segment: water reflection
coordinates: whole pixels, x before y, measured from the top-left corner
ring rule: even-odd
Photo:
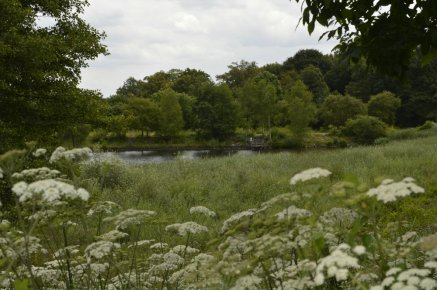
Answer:
[[[160,163],[168,161],[172,161],[177,159],[190,160],[202,159],[209,158],[226,156],[239,155],[249,155],[258,154],[260,151],[244,150],[185,150],[183,151],[136,151],[114,152],[110,152],[94,153],[96,159],[109,159],[116,158],[120,159],[125,162],[131,164],[139,164]]]

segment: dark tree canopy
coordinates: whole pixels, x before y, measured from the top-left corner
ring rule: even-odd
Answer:
[[[88,2],[83,0],[67,0],[63,1],[47,0],[43,1],[3,0],[0,4],[0,128],[9,128],[19,133],[14,140],[15,144],[20,144],[27,139],[37,138],[67,129],[74,122],[81,121],[93,113],[85,109],[93,107],[85,104],[92,95],[96,96],[95,92],[84,90],[77,88],[80,78],[81,69],[87,66],[87,62],[106,52],[105,46],[101,44],[104,34],[99,32],[87,24],[80,16]],[[42,16],[52,20],[53,26],[41,26],[39,20]],[[0,129],[0,138],[4,143],[7,138],[2,135],[4,130]]]
[[[354,60],[358,60],[363,56],[369,64],[375,66],[379,71],[393,75],[401,75],[407,70],[414,51],[417,49],[418,53],[422,55],[425,62],[429,61],[437,55],[437,1],[433,0],[359,0],[339,1],[331,0],[325,1],[295,0],[299,2],[305,2],[306,6],[303,10],[301,21],[307,26],[309,33],[313,32],[316,22],[329,29],[321,37],[326,35],[328,39],[337,38],[340,42],[336,48]]]

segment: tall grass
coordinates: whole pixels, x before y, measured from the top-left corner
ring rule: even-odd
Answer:
[[[437,136],[419,139],[394,142],[383,146],[372,146],[343,149],[314,151],[298,153],[277,153],[246,156],[234,156],[191,161],[187,160],[139,166],[124,165],[120,163],[110,164],[90,164],[83,169],[82,181],[99,199],[116,201],[125,208],[132,207],[156,210],[171,220],[186,220],[190,218],[188,210],[191,206],[203,205],[213,209],[218,213],[221,221],[236,212],[258,206],[263,202],[276,195],[290,191],[289,179],[293,174],[309,168],[322,167],[334,172],[331,181],[349,180],[361,186],[363,190],[376,185],[384,178],[401,179],[407,176],[412,176],[431,193],[437,193]],[[416,203],[417,208],[425,208],[430,201],[427,199]],[[335,206],[336,200],[327,199],[324,208]],[[432,216],[437,217],[437,211],[434,207],[429,210]],[[432,200],[437,203],[437,197]]]

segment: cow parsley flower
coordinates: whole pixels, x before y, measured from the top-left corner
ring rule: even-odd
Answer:
[[[419,246],[422,251],[426,252],[427,255],[432,259],[433,259],[437,260],[437,233],[434,233],[434,234],[421,238],[419,242]]]
[[[320,223],[321,223],[326,227],[334,227],[347,228],[351,226],[357,218],[358,214],[353,210],[345,208],[331,208],[331,209],[327,211],[322,215],[319,218]]]
[[[230,290],[236,290],[255,289],[259,289],[260,284],[262,283],[263,279],[254,275],[248,275],[238,278],[234,287],[230,288]]]
[[[97,237],[97,239],[101,240],[114,242],[114,241],[122,239],[130,235],[127,235],[129,234],[117,230],[113,230]]]
[[[62,159],[71,160],[71,161],[76,160],[78,160],[92,157],[92,151],[91,149],[87,147],[83,148],[76,148],[71,150],[67,150],[63,147],[57,147],[50,157],[49,162],[52,163],[56,162]]]
[[[120,248],[120,244],[111,242],[109,241],[98,241],[87,246],[85,250],[85,254],[87,258],[87,261],[90,261],[92,257],[98,260],[110,255],[115,249]]]
[[[308,180],[314,179],[322,177],[326,177],[332,174],[329,170],[324,169],[320,168],[313,168],[301,172],[293,176],[290,181],[290,185],[294,185],[298,183],[299,182],[304,182]]]
[[[289,207],[280,212],[275,215],[278,219],[278,220],[282,220],[294,218],[305,218],[311,216],[312,214],[311,212],[305,209],[298,208],[292,205],[292,206]]]
[[[151,240],[141,240],[136,242],[132,245],[129,245],[128,248],[137,247],[146,246],[144,245],[149,245],[156,240],[153,239]]]
[[[394,268],[389,270],[386,274],[386,278],[378,285],[373,286],[369,289],[373,290],[386,289],[384,288],[395,289],[421,289],[430,290],[437,289],[437,280],[433,279],[432,275],[432,271],[428,269],[411,268],[403,271],[398,268]]]
[[[168,244],[167,243],[159,242],[157,243],[156,243],[150,246],[150,249],[155,250],[162,250],[168,247]]]
[[[112,217],[108,217],[103,220],[107,222],[112,222],[116,225],[116,229],[125,229],[130,226],[133,225],[137,225],[141,224],[146,220],[156,215],[156,212],[147,210],[128,209],[119,213],[118,215]]]
[[[200,252],[198,249],[190,247],[191,246],[180,245],[176,245],[178,246],[173,247],[170,251],[177,254],[185,254],[192,255],[196,254]]]
[[[165,230],[168,231],[175,231],[181,236],[186,236],[189,234],[197,234],[205,232],[209,232],[207,227],[191,221],[180,224],[181,223],[177,223],[166,226]]]
[[[230,227],[236,224],[242,220],[243,218],[252,216],[256,213],[256,209],[250,209],[245,211],[237,213],[233,215],[223,222],[223,225],[221,231],[222,233],[225,232],[230,229]]]
[[[54,179],[58,177],[61,173],[60,171],[56,170],[52,170],[46,167],[40,167],[42,168],[37,168],[27,169],[22,171],[18,173],[13,173],[11,177],[17,180],[34,181],[39,180],[50,179]]]
[[[104,214],[108,215],[113,214],[114,210],[120,208],[120,207],[117,203],[110,201],[100,201],[102,202],[98,202],[94,203],[90,210],[89,210],[87,214],[88,216],[92,216],[96,214],[99,215]]]
[[[44,202],[55,204],[60,201],[66,199],[72,200],[77,199],[85,201],[89,200],[89,193],[85,189],[81,188],[75,189],[74,186],[63,182],[51,179],[44,180],[36,181],[29,184],[23,181],[17,183],[13,186],[12,190],[19,198],[19,202],[23,203],[32,200],[36,199],[40,200]]]
[[[47,153],[47,149],[43,148],[39,148],[31,154],[35,157],[39,157],[43,156]]]
[[[215,212],[211,210],[206,207],[202,206],[195,206],[190,208],[190,214],[202,214],[206,216],[214,218],[215,216],[216,218],[216,214]]]
[[[360,245],[357,245],[359,246],[355,246],[353,249],[353,251],[355,254],[360,256],[365,254],[366,253],[366,249],[364,246]]]
[[[408,177],[399,182],[394,182],[393,180],[389,179],[384,180],[377,188],[373,188],[369,190],[366,194],[369,196],[376,196],[377,200],[379,200],[385,203],[396,201],[398,198],[408,196],[414,193],[416,194],[426,192],[423,188],[415,184],[415,180],[410,177]]]
[[[357,258],[351,256],[347,253],[350,249],[350,246],[346,244],[341,244],[329,255],[319,260],[316,270],[316,274],[314,282],[318,285],[323,285],[326,276],[329,278],[334,277],[338,281],[342,281],[347,280],[349,273],[349,269],[356,269],[360,268]]]

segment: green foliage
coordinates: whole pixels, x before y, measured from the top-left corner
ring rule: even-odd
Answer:
[[[417,49],[424,57],[423,61],[428,62],[437,55],[437,18],[435,1],[429,0],[419,2],[411,0],[401,2],[397,1],[378,1],[370,4],[365,0],[351,2],[338,2],[332,0],[323,2],[315,1],[306,1],[306,6],[303,10],[301,21],[306,25],[310,34],[313,32],[316,22],[329,29],[321,37],[327,35],[328,39],[335,38],[341,41],[336,48],[356,62],[363,56],[370,65],[377,67],[379,71],[394,75],[400,75],[407,70],[412,56],[412,52]]]
[[[344,134],[354,139],[356,142],[364,144],[369,144],[373,143],[376,139],[386,136],[386,125],[382,121],[375,117],[371,116],[359,116],[355,119],[350,119],[346,122],[344,130]]]
[[[227,84],[230,88],[234,90],[236,88],[241,87],[250,79],[254,77],[259,74],[260,70],[256,64],[256,62],[249,62],[242,59],[239,63],[235,62],[228,66],[229,71],[221,75],[218,75],[217,78],[220,82]]]
[[[328,56],[323,54],[319,51],[314,49],[302,49],[297,52],[294,56],[287,59],[283,64],[285,70],[290,70],[294,69],[298,71],[304,70],[307,66],[312,65],[320,69],[325,74],[330,68],[332,64],[331,60]]]
[[[301,71],[301,79],[309,89],[313,95],[315,103],[319,104],[323,103],[324,99],[328,96],[329,92],[329,88],[324,80],[321,70],[313,65],[309,65]]]
[[[0,2],[1,15],[0,20],[0,123],[14,131],[20,131],[20,135],[8,134],[0,136],[2,140],[12,137],[19,137],[14,141],[21,147],[25,141],[41,139],[59,132],[71,125],[76,125],[81,122],[87,123],[87,118],[93,115],[92,109],[94,105],[89,102],[89,98],[99,98],[99,94],[92,91],[77,88],[80,78],[80,70],[87,65],[87,61],[97,58],[101,54],[106,53],[106,48],[100,41],[106,36],[90,26],[80,17],[84,9],[88,5],[87,1],[28,1],[11,0]],[[37,24],[41,17],[49,17],[54,25],[46,27]]]
[[[156,97],[159,101],[159,109],[160,113],[159,118],[159,128],[158,133],[162,136],[166,138],[171,138],[176,137],[184,125],[182,110],[178,98],[178,93],[169,88],[157,92]]]
[[[271,129],[272,118],[280,90],[280,84],[276,76],[268,72],[263,72],[247,81],[241,89],[238,94],[239,99],[244,116],[252,128],[262,127]]]
[[[198,117],[197,120],[198,124],[197,127],[201,136],[222,140],[233,136],[238,123],[238,114],[236,101],[233,98],[232,93],[228,86],[224,84],[216,86],[212,85],[204,86],[202,94],[195,107],[195,111]]]
[[[310,122],[314,119],[316,112],[316,105],[312,102],[313,96],[309,90],[302,81],[297,81],[290,90],[285,92],[284,97],[286,104],[286,116],[287,124],[290,128],[293,133],[294,139],[302,141],[306,133],[309,129]]]
[[[401,105],[401,100],[397,96],[390,92],[385,91],[373,96],[372,96],[367,104],[368,112],[369,116],[374,116],[378,118],[387,124],[392,125],[394,124],[396,117],[396,112]]]
[[[346,95],[347,96],[339,95],[331,95],[326,98],[319,111],[320,118],[326,126],[330,125],[339,126],[343,126],[347,120],[355,117],[359,115],[363,115],[367,114],[367,110],[365,104],[360,100],[356,98]]]
[[[148,136],[149,131],[155,131],[159,128],[159,124],[160,110],[157,104],[151,100],[139,97],[132,96],[128,100],[126,107],[127,115],[129,115],[129,127],[133,129],[139,130],[142,132],[142,136],[144,136],[144,131],[146,131]]]

